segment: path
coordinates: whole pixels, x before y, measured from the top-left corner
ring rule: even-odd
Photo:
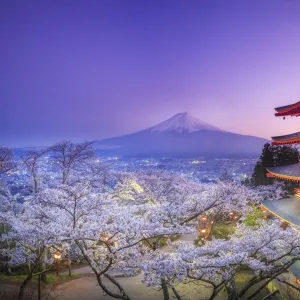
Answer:
[[[84,266],[76,268],[73,269],[72,272],[75,273],[83,275],[95,274],[94,273],[88,264]],[[184,241],[188,243],[194,243],[194,240],[197,238],[198,234],[197,232],[194,233],[181,236],[179,240]],[[68,269],[62,269],[64,270],[60,270],[59,274],[68,274]],[[170,251],[170,247],[169,249],[167,246],[162,248],[163,251]],[[113,273],[112,275],[114,275]]]
[[[103,294],[102,290],[98,285],[95,277],[84,277],[59,285],[56,290],[60,296],[60,300],[108,300],[115,299]],[[128,278],[118,278],[118,281],[130,296],[132,300],[162,300],[163,296],[161,291],[156,291],[143,285],[141,282],[142,275]],[[179,293],[181,293],[186,297],[182,298],[186,300],[191,300],[195,299],[199,300],[204,299],[208,299],[210,294],[210,290],[204,286],[199,286],[192,284],[182,285],[178,286]],[[222,300],[226,299],[226,295],[222,292],[215,300]],[[171,291],[170,290],[171,299],[175,299]],[[104,280],[107,285],[111,287],[107,280]]]
[[[104,294],[102,290],[99,286],[95,277],[90,267],[88,266],[84,266],[75,270],[76,273],[81,273],[83,277],[57,286],[56,290],[60,296],[60,300],[87,300],[85,299],[94,300],[109,300],[114,299],[109,296]],[[118,281],[130,296],[134,300],[148,300],[163,299],[162,291],[156,291],[147,287],[141,283],[142,275],[139,275],[134,277],[129,277],[117,278]],[[184,300],[195,299],[200,300],[209,298],[211,291],[210,289],[203,285],[187,284],[182,284],[177,287],[179,293],[185,294]],[[196,233],[185,235],[179,239],[188,243],[193,243],[197,236],[197,232]],[[215,299],[220,300],[226,299],[224,292]],[[114,291],[114,287],[104,278],[104,282]],[[171,299],[175,299],[172,291],[170,291]],[[169,248],[165,247],[166,251]],[[66,271],[61,273],[66,273]]]

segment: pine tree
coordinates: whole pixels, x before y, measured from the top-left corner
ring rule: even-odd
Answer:
[[[274,178],[269,178],[266,176],[267,170],[266,172],[266,167],[273,167],[275,163],[274,160],[274,156],[275,148],[267,142],[263,147],[259,160],[256,164],[252,175],[251,182],[254,185],[265,185],[272,184],[274,180],[272,179]]]
[[[276,148],[268,143],[266,143],[263,147],[261,156],[260,157],[260,162],[263,167],[272,167],[275,165],[274,154],[276,150]]]
[[[265,185],[272,184],[275,180],[272,178],[268,178],[266,175],[267,171],[266,168],[270,167],[287,165],[297,163],[298,161],[299,152],[298,149],[291,146],[273,146],[268,143],[263,146],[262,153],[259,160],[256,164],[252,175],[251,182],[252,185]],[[295,186],[295,184],[286,183],[287,190],[292,190]]]
[[[274,151],[273,149],[274,165],[277,166],[282,166],[297,163],[299,154],[298,149],[290,146],[279,146],[274,148],[276,149]]]

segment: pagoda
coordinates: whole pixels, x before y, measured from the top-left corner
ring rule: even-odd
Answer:
[[[294,196],[290,196],[283,199],[270,201],[267,200],[262,202],[262,211],[268,211],[280,219],[285,223],[292,227],[296,227],[300,226],[300,189],[296,187]],[[300,162],[294,164],[283,166],[267,168],[267,177],[291,181],[300,183]],[[300,116],[300,101],[293,104],[275,108],[275,116],[280,116],[284,119],[288,116]],[[300,132],[290,134],[272,137],[272,145],[287,145],[300,144]],[[290,269],[297,279],[297,283],[300,284],[300,262],[296,262]]]
[[[266,209],[284,221],[292,225],[300,226],[300,189],[296,187],[295,192],[295,196],[289,197],[275,201],[263,201],[262,206]],[[300,183],[300,162],[294,164],[283,166],[275,167],[271,167],[267,168],[267,177],[276,178]],[[296,132],[288,135],[276,136],[272,137],[272,145],[285,145],[300,144],[300,132]],[[284,118],[287,116],[296,116],[300,115],[300,101],[297,103],[285,106],[275,108],[275,116],[280,116]]]

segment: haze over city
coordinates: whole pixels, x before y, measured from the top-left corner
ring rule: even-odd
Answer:
[[[59,140],[69,139],[75,142],[99,139],[134,132],[154,125],[177,113],[187,111],[204,121],[228,131],[268,138],[273,135],[285,134],[297,131],[297,119],[293,118],[287,122],[273,116],[273,108],[298,101],[300,93],[300,36],[299,1],[189,1],[188,5],[182,1],[64,1],[1,1],[0,9],[1,66],[0,70],[1,110],[0,128],[1,144],[12,147],[48,145]]]

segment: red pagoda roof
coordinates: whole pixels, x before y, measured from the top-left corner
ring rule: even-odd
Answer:
[[[300,132],[295,132],[297,133],[294,133],[286,135],[272,137],[273,143],[272,141],[272,145],[276,145],[291,144],[295,144],[300,143]]]
[[[275,111],[278,113],[275,113],[275,116],[286,116],[290,115],[292,116],[296,116],[300,115],[300,100],[299,102],[292,104],[275,108]]]

